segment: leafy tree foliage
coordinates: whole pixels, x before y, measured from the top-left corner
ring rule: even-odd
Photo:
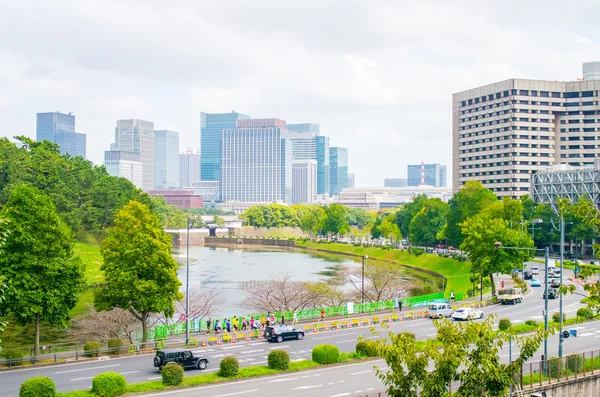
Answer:
[[[57,213],[55,205],[49,197],[36,188],[23,185],[13,186],[10,198],[1,211],[0,216],[7,219],[4,252],[0,257],[0,276],[6,280],[5,301],[0,303],[0,314],[12,313],[20,324],[35,324],[35,342],[34,349],[35,355],[39,355],[40,322],[45,321],[60,327],[66,326],[69,320],[69,312],[76,304],[80,293],[84,285],[84,267],[79,258],[74,255],[72,245],[72,232]]]
[[[105,274],[105,284],[95,292],[94,306],[99,310],[109,310],[116,308],[127,310],[142,323],[143,337],[143,344],[146,344],[148,322],[152,313],[163,313],[167,317],[174,315],[174,303],[182,296],[179,290],[181,284],[177,277],[177,264],[171,255],[171,237],[164,232],[157,216],[145,205],[132,200],[118,212],[114,226],[108,230],[108,236],[103,242],[101,250],[103,261],[101,269]]]
[[[415,334],[389,332],[389,337],[377,339],[375,344],[380,356],[385,360],[390,370],[386,371],[376,368],[377,375],[387,387],[387,395],[394,397],[428,397],[449,396],[449,386],[459,379],[460,384],[453,387],[453,396],[505,396],[511,384],[516,384],[515,376],[525,362],[533,356],[539,347],[546,333],[542,330],[530,336],[511,336],[505,333],[496,334],[493,329],[495,315],[481,322],[454,323],[444,320],[434,322],[437,332],[437,338],[425,340],[423,352],[419,352]],[[510,337],[520,347],[518,355],[510,364],[501,364],[500,351]]]
[[[326,217],[326,213],[324,208],[320,206],[316,205],[310,206],[302,206],[302,210],[298,210],[299,218],[299,225],[302,231],[311,235],[311,236],[321,234],[321,227],[323,224]]]
[[[7,202],[13,187],[22,184],[36,187],[50,197],[54,203],[58,213],[74,232],[97,232],[112,226],[116,212],[131,200],[136,200],[145,203],[158,213],[165,227],[180,227],[182,211],[167,205],[161,197],[151,198],[126,179],[110,176],[104,166],[96,166],[80,157],[61,156],[57,145],[47,141],[37,142],[25,137],[17,137],[18,145],[5,138],[0,138],[0,206]]]
[[[400,210],[395,213],[395,223],[399,226],[401,234],[406,238],[412,241],[410,234],[410,225],[413,219],[421,210],[425,205],[428,199],[426,195],[422,194],[415,197],[412,202],[406,204],[401,207]]]
[[[346,233],[350,230],[349,224],[346,218],[346,208],[339,204],[332,204],[326,208],[325,213],[325,217],[321,229],[326,233],[334,235],[342,235]]]
[[[446,219],[448,212],[448,204],[447,204],[436,198],[432,198],[425,201],[422,208],[418,211],[412,219],[409,225],[411,240],[414,244],[424,245],[431,244],[437,240],[437,236],[444,228],[446,224]]]
[[[472,216],[478,213],[489,205],[497,201],[496,195],[491,191],[485,188],[480,182],[474,181],[468,181],[458,193],[457,191],[449,202],[448,225],[446,235],[452,245],[461,246],[463,239],[461,224]]]

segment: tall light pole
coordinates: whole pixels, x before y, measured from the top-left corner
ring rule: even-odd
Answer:
[[[563,280],[563,273],[564,251],[564,242],[565,228],[564,217],[561,213],[560,224],[561,239],[560,244],[560,285],[562,288]],[[564,339],[562,334],[563,326],[563,294],[561,293],[559,297],[559,314],[560,318],[559,323],[559,345],[558,354],[561,358],[563,354],[563,341]]]
[[[190,234],[190,230],[193,224],[193,221],[189,215],[187,220],[186,249],[186,290],[185,294],[186,300],[186,311],[185,315],[186,319],[186,345],[190,344],[189,343],[189,256]]]
[[[535,245],[535,224],[538,223],[543,223],[543,220],[539,218],[536,218],[532,220],[532,239],[534,242],[534,247]]]
[[[362,272],[361,291],[361,304],[364,304],[364,295],[365,297],[364,288],[364,276],[365,264],[365,260],[369,258],[368,257],[367,255],[363,256],[362,257]]]

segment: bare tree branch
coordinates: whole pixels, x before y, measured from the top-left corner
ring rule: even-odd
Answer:
[[[311,283],[294,281],[291,278],[290,272],[273,277],[266,285],[247,290],[248,306],[260,311],[269,311],[273,312],[294,311],[301,310],[307,307],[313,307],[318,304],[319,296],[318,290],[311,288]]]
[[[388,262],[370,261],[365,262],[364,279],[364,285],[365,301],[373,302],[393,299],[395,297],[405,296],[407,292],[407,281],[403,280],[400,266]],[[346,281],[352,286],[354,293],[352,293],[353,300],[361,301],[362,292],[362,268],[345,268]]]
[[[201,321],[212,313],[219,312],[226,302],[226,300],[222,293],[212,288],[201,288],[198,286],[193,286],[189,292],[190,297],[189,302],[189,315],[190,319],[197,318]],[[186,321],[186,320],[177,314],[185,314],[186,301],[185,296],[180,300],[175,303],[175,312],[176,316],[173,318],[166,318],[163,314],[157,317],[157,322],[164,324],[172,324]]]
[[[135,333],[139,326],[136,316],[132,315],[129,311],[116,308],[109,311],[96,311],[92,305],[88,305],[89,311],[86,315],[75,318],[69,332],[80,339],[86,340],[93,339],[106,340],[127,337],[130,343],[135,343]]]

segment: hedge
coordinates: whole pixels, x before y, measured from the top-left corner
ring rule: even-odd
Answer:
[[[92,392],[101,397],[114,397],[119,396],[125,394],[127,385],[126,380],[124,376],[118,373],[114,372],[106,372],[98,375],[93,378],[92,383]]]
[[[2,352],[2,356],[6,359],[5,360],[9,361],[11,366],[14,366],[21,365],[23,361],[23,358],[24,354],[20,350],[14,349],[12,350],[6,350]]]
[[[107,346],[109,349],[109,353],[114,355],[118,355],[122,352],[123,343],[121,339],[112,339],[108,340]]]
[[[511,329],[512,324],[510,320],[506,318],[504,318],[499,321],[499,330],[502,331],[507,331],[510,327]]]
[[[358,354],[365,357],[378,357],[379,355],[376,343],[370,340],[365,339],[358,342],[355,349],[357,354]]]
[[[577,317],[587,320],[592,318],[594,315],[593,311],[590,309],[586,307],[582,307],[577,310]]]
[[[234,356],[228,356],[223,359],[220,364],[219,376],[226,377],[233,377],[238,375],[239,369],[239,363],[238,359]]]
[[[273,369],[284,371],[288,369],[290,364],[290,357],[289,353],[285,350],[272,350],[268,356],[268,368]]]
[[[162,381],[165,386],[177,386],[181,385],[183,381],[184,369],[179,365],[174,363],[170,363],[161,370]]]
[[[56,388],[55,384],[51,378],[45,377],[33,377],[21,384],[20,388],[19,397],[52,397],[56,396]]]
[[[330,364],[337,363],[339,359],[339,350],[336,346],[328,344],[322,344],[314,347],[312,351],[312,360],[320,364]]]
[[[84,344],[84,355],[87,357],[98,357],[101,346],[100,342],[95,341],[91,341]]]

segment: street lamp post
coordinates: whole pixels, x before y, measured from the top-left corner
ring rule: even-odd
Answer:
[[[189,343],[189,256],[190,234],[190,229],[194,221],[188,216],[187,222],[186,249],[186,290],[185,294],[186,300],[186,311],[185,315],[186,319],[186,345],[190,344]]]
[[[368,259],[368,256],[366,255],[362,257],[362,272],[361,291],[361,304],[364,304],[364,298],[365,294],[364,293],[364,276],[365,264],[365,260]]]
[[[538,223],[543,223],[543,220],[539,218],[536,218],[532,220],[532,239],[534,242],[534,247],[535,245],[535,224]]]
[[[560,224],[561,239],[560,246],[560,285],[562,288],[563,278],[563,273],[564,251],[564,241],[565,227],[564,218],[561,213]],[[563,326],[563,294],[561,293],[559,297],[559,314],[560,318],[559,323],[559,346],[558,353],[559,357],[563,357],[563,341],[564,339],[562,334]]]

